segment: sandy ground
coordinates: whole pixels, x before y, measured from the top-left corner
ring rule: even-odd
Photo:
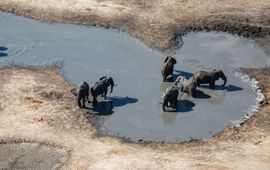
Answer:
[[[255,116],[250,119],[240,127],[217,135],[210,139],[188,142],[180,144],[133,144],[107,137],[95,137],[95,130],[87,120],[89,115],[85,114],[86,110],[79,110],[74,103],[74,98],[69,91],[70,87],[58,73],[57,68],[43,69],[11,67],[0,70],[0,86],[0,137],[2,141],[20,140],[37,142],[60,146],[68,152],[70,157],[61,169],[202,169],[270,169],[270,106],[267,102],[258,112]],[[165,49],[174,45],[174,37],[177,32],[187,30],[187,28],[196,29],[206,28],[238,33],[247,36],[263,36],[269,33],[270,21],[270,1],[262,0],[255,1],[249,0],[240,0],[234,1],[217,0],[201,1],[197,0],[145,1],[137,1],[133,0],[128,3],[122,0],[108,1],[64,0],[0,0],[0,9],[53,22],[68,22],[93,25],[119,27],[151,46],[160,49]],[[244,71],[258,80],[267,98],[270,96],[270,68],[256,70],[244,69]]]

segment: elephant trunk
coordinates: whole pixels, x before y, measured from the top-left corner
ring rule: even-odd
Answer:
[[[112,93],[113,92],[114,82],[112,78],[111,79],[111,92],[109,93]]]
[[[223,80],[224,81],[223,86],[225,86],[227,82],[227,79],[225,75],[223,73],[223,76],[221,77]]]

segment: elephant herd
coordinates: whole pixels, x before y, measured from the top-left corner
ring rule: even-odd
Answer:
[[[216,81],[220,78],[224,80],[223,86],[225,86],[227,79],[225,75],[222,70],[218,70],[214,69],[213,70],[207,71],[199,71],[195,73],[191,79],[187,79],[186,77],[180,76],[177,77],[172,86],[167,88],[163,94],[163,100],[162,105],[163,111],[166,111],[166,107],[170,107],[176,110],[177,106],[179,91],[186,93],[192,96],[194,96],[197,91],[196,90],[197,87],[200,87],[201,84],[209,84],[209,86],[210,90],[215,88],[215,81]],[[161,72],[163,77],[163,81],[166,82],[171,82],[173,81],[173,77],[174,65],[175,64],[177,63],[176,59],[170,56],[167,56],[164,62]]]
[[[90,104],[89,97],[89,92],[90,92],[93,98],[93,100],[92,105],[94,106],[98,103],[97,98],[97,96],[101,95],[105,100],[107,96],[108,87],[110,86],[111,88],[110,94],[111,93],[113,92],[114,82],[112,77],[108,77],[104,76],[102,77],[90,87],[89,86],[87,82],[83,82],[76,88],[78,89],[74,88],[70,91],[76,96],[77,96],[77,103],[80,108],[85,106],[86,99]]]
[[[176,59],[170,56],[167,56],[164,62],[161,70],[163,82],[169,82],[173,82],[173,85],[167,88],[163,94],[162,99],[162,105],[163,111],[166,111],[166,108],[169,107],[176,110],[178,101],[178,96],[180,91],[188,94],[194,96],[196,92],[196,88],[203,84],[209,84],[209,89],[215,89],[215,82],[220,78],[224,80],[223,86],[225,86],[227,79],[225,75],[222,70],[218,70],[214,69],[209,71],[199,71],[195,73],[191,79],[186,79],[188,78],[182,76],[178,76],[174,82],[173,81],[173,76],[174,66],[177,62]],[[90,103],[89,98],[89,91],[93,98],[92,104],[94,108],[98,102],[96,97],[100,95],[106,99],[108,89],[110,86],[110,93],[114,92],[113,91],[114,83],[113,77],[102,77],[90,87],[87,82],[83,82],[76,88],[74,88],[70,91],[77,97],[77,105],[80,107],[85,107],[86,99],[88,103]]]

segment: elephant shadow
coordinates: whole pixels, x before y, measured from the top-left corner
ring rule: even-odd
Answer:
[[[1,46],[0,47],[0,51],[4,51],[8,50],[8,48]]]
[[[188,112],[192,111],[194,106],[195,106],[195,103],[192,102],[188,100],[182,100],[178,101],[176,112]]]
[[[5,53],[0,52],[0,57],[4,57],[9,56],[7,55],[9,54]]]
[[[240,91],[244,89],[241,87],[236,86],[232,85],[230,85],[226,87],[227,91],[230,92]]]
[[[183,71],[175,70],[173,71],[177,74],[173,74],[173,80],[177,80],[175,79],[179,76],[183,76],[187,78],[188,79],[190,79],[193,75],[193,73]]]
[[[104,116],[108,116],[113,114],[114,113],[113,110],[112,101],[108,100],[103,100],[105,101],[101,101],[96,104],[92,109],[94,111],[95,115]]]
[[[184,99],[185,100],[180,100],[177,102],[177,106],[176,110],[172,109],[167,110],[166,112],[183,112],[181,113],[185,112],[189,112],[192,111],[194,106],[195,106],[195,103],[192,102],[188,100]]]
[[[119,107],[129,104],[135,103],[139,100],[138,99],[127,97],[129,96],[123,97],[113,96],[115,97],[108,97],[112,102],[112,106],[115,107]]]
[[[4,57],[8,56],[8,54],[4,52],[0,52],[0,57]],[[8,48],[0,46],[0,51],[6,51]]]
[[[195,92],[192,97],[200,99],[207,99],[211,98],[211,96],[207,94],[200,90],[196,89]]]
[[[108,97],[108,100],[100,101],[91,109],[95,112],[96,115],[103,116],[108,116],[113,114],[114,113],[113,108],[116,107],[120,107],[129,104],[136,103],[138,100],[134,98],[126,97],[121,97],[116,96],[112,97]]]
[[[215,85],[215,89],[213,90],[227,90],[229,92],[234,92],[244,90],[243,88],[238,86],[232,85],[225,86],[219,85]],[[210,89],[209,85],[205,84],[204,85],[200,85],[201,89],[202,88]]]

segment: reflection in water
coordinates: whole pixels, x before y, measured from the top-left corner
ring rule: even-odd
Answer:
[[[113,108],[112,101],[108,100],[102,100],[104,101],[100,101],[92,108],[93,112],[97,115],[104,116],[109,116],[113,114]]]
[[[99,102],[94,106],[92,110],[93,110],[96,115],[104,116],[108,116],[113,114],[113,108],[116,107],[120,107],[129,104],[136,103],[138,101],[137,99],[128,97],[129,96],[123,97],[114,96],[112,97],[108,97],[108,100],[100,99],[99,98]]]
[[[164,125],[167,125],[173,123],[178,113],[174,112],[163,112],[161,117]]]
[[[162,113],[162,118],[163,122],[166,126],[166,124],[172,124],[170,123],[174,122],[175,119],[178,113],[179,114],[186,112],[189,112],[193,110],[193,108],[195,105],[194,103],[188,100],[184,100],[186,99],[178,101],[176,112],[175,110],[173,111],[167,111]]]

